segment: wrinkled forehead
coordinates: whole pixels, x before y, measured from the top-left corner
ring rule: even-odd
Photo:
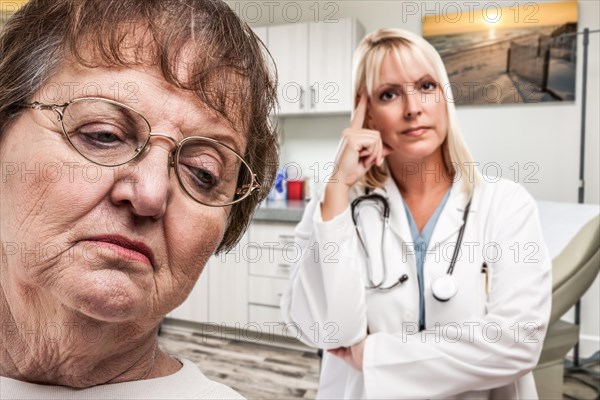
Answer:
[[[187,91],[194,96],[210,110],[227,122],[237,132],[247,132],[249,127],[249,116],[243,105],[248,96],[242,88],[250,87],[249,77],[237,72],[244,67],[235,64],[235,60],[227,60],[215,54],[221,54],[224,50],[217,42],[195,36],[169,47],[161,45],[148,28],[140,24],[115,27],[112,36],[95,36],[95,32],[87,32],[78,38],[74,45],[66,49],[66,57],[84,67],[125,68],[144,68],[154,70],[168,86]]]
[[[369,56],[370,60],[366,62],[366,82],[368,94],[372,94],[375,89],[384,82],[381,81],[382,75],[382,67],[387,57],[392,58],[393,63],[398,69],[398,80],[402,83],[412,83],[426,75],[431,76],[435,81],[439,82],[440,78],[439,74],[436,70],[435,63],[428,54],[417,46],[411,43],[396,41],[395,42],[374,48]]]

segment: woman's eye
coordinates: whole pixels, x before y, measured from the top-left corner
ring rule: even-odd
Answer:
[[[421,84],[421,89],[425,91],[431,91],[436,89],[437,87],[436,83],[429,81],[428,81]]]
[[[115,141],[119,140],[117,136],[109,132],[91,132],[89,133],[84,133],[87,137],[93,140],[95,140],[101,143],[106,143],[106,144],[115,142]]]
[[[389,101],[395,98],[396,94],[394,92],[390,91],[384,91],[380,96],[380,100],[385,101]]]
[[[188,167],[188,169],[193,176],[194,181],[197,186],[202,189],[207,190],[211,189],[215,187],[219,184],[219,179],[212,173],[207,169]]]
[[[127,141],[127,135],[115,126],[103,124],[95,124],[81,127],[76,130],[75,134],[83,138],[90,143],[95,143],[104,145],[113,144],[117,142],[123,142]]]
[[[197,154],[180,157],[179,164],[183,169],[185,180],[188,181],[192,189],[204,192],[213,190],[223,184],[222,182],[224,169],[222,164],[213,156],[204,150]]]

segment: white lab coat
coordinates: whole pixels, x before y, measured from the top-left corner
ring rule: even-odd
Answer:
[[[318,198],[309,204],[296,230],[296,241],[304,251],[292,271],[288,289],[282,297],[281,305],[284,318],[300,327],[301,340],[312,346],[327,349],[353,345],[368,335],[364,349],[363,371],[359,372],[338,358],[324,352],[318,398],[403,398],[416,399],[449,398],[471,399],[479,398],[528,399],[538,398],[531,371],[537,363],[546,331],[551,305],[551,260],[542,236],[536,205],[530,194],[520,185],[503,179],[494,183],[487,179],[474,192],[461,252],[453,272],[459,287],[458,293],[444,304],[432,298],[431,283],[434,278],[446,274],[461,225],[468,196],[460,190],[460,182],[455,183],[431,237],[424,266],[424,285],[426,330],[418,333],[419,293],[413,242],[400,193],[392,179],[388,179],[384,189],[376,190],[388,198],[390,205],[390,225],[385,238],[385,257],[389,270],[386,283],[396,282],[403,273],[410,278],[400,286],[385,293],[366,289],[365,255],[359,244],[349,208],[331,221],[322,222]],[[368,215],[366,207],[361,219],[367,220],[363,237],[367,241],[374,267],[374,281],[381,280],[381,215]],[[489,290],[486,294],[486,274],[481,272],[485,260],[489,269]]]

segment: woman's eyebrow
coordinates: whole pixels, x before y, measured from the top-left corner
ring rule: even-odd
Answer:
[[[431,76],[432,75],[427,73],[422,76],[416,80],[414,81],[409,81],[400,83],[396,82],[392,82],[382,83],[377,87],[377,90],[381,90],[383,88],[398,88],[402,89],[402,88],[406,87],[407,84],[413,84],[421,82],[425,80],[430,80],[435,81],[435,79]]]
[[[374,92],[378,92],[385,89],[402,89],[402,86],[405,84],[393,83],[383,83],[379,85],[378,86],[374,91]]]
[[[242,152],[244,141],[240,133],[235,131],[228,132],[218,131],[210,132],[209,131],[210,137],[230,147],[238,153],[243,156],[243,150]]]
[[[191,114],[186,122],[179,128],[183,137],[194,136],[199,136],[211,138],[229,146],[237,152],[243,155],[243,150],[245,147],[246,141],[243,133],[236,130],[227,122],[217,117],[199,112],[198,114]],[[192,118],[197,115],[197,120]]]
[[[415,82],[420,82],[426,80],[428,80],[435,81],[435,80],[431,74],[425,74],[419,79]]]

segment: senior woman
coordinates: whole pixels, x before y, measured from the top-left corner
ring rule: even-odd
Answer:
[[[10,19],[0,35],[0,151],[2,163],[0,318],[2,322],[0,346],[1,398],[238,398],[239,393],[207,379],[192,363],[166,354],[158,348],[157,327],[163,317],[185,300],[211,254],[233,247],[246,227],[254,208],[267,194],[277,163],[277,141],[268,117],[275,101],[275,84],[267,57],[253,32],[220,0],[31,0]]]

